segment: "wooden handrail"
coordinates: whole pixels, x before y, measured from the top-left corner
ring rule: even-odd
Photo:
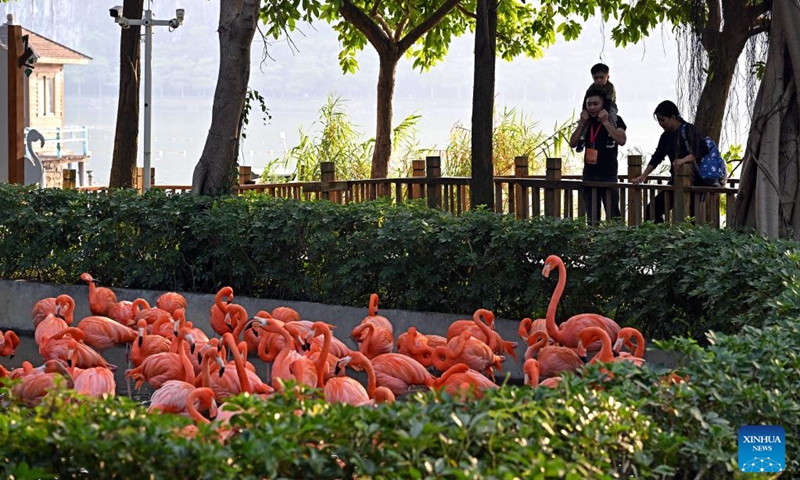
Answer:
[[[739,180],[730,178],[726,187],[707,187],[691,186],[688,169],[677,174],[675,185],[669,184],[670,176],[650,176],[645,184],[635,185],[630,181],[639,176],[642,170],[641,156],[633,155],[628,157],[628,173],[617,177],[617,183],[583,182],[580,175],[562,175],[560,158],[547,159],[548,173],[544,175],[529,175],[527,157],[516,157],[515,162],[515,176],[494,176],[495,211],[524,219],[545,215],[562,218],[575,218],[585,215],[584,193],[593,199],[610,200],[609,189],[618,189],[623,222],[629,225],[638,225],[646,218],[652,218],[656,210],[653,199],[660,195],[666,200],[667,205],[675,205],[666,213],[665,221],[673,223],[682,221],[687,216],[694,216],[696,222],[720,227],[722,217],[720,199],[724,197],[727,205],[733,205]],[[256,192],[276,197],[310,201],[322,199],[337,203],[351,203],[373,200],[381,196],[389,196],[396,204],[421,198],[431,207],[458,214],[469,209],[470,177],[442,177],[440,157],[429,157],[425,160],[413,161],[413,177],[373,179],[336,180],[333,163],[322,162],[324,176],[322,181],[250,184],[251,173],[246,169],[240,170],[241,184],[236,187],[237,194]],[[191,192],[191,185],[158,185],[154,183],[152,188],[175,194]],[[105,192],[108,187],[79,187],[78,189],[91,192]],[[731,221],[731,208],[724,211],[725,224]],[[608,192],[602,197],[600,189]]]

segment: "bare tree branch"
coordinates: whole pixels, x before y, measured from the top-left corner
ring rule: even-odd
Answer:
[[[410,20],[410,13],[406,12],[404,16],[399,23],[395,31],[394,35],[394,39],[395,43],[399,42],[402,37],[402,33]]]
[[[463,5],[459,3],[456,8],[463,14],[468,17],[473,19],[477,19],[477,15],[467,10]]]
[[[390,37],[363,11],[353,4],[351,0],[343,0],[339,10],[342,17],[358,29],[374,47],[380,55],[390,52]]]

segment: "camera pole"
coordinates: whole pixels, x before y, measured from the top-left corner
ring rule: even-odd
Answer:
[[[148,0],[148,6],[144,13],[143,19],[137,20],[128,19],[122,16],[122,7],[114,7],[110,11],[116,22],[124,29],[131,25],[145,26],[144,85],[144,141],[143,164],[143,191],[149,190],[151,186],[151,125],[152,103],[152,26],[167,26],[174,30],[183,24],[184,9],[176,9],[176,17],[170,20],[157,20],[153,19],[151,7],[152,0]]]

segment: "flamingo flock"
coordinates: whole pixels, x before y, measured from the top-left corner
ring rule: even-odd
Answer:
[[[44,364],[36,369],[29,361],[11,372],[0,366],[0,376],[19,380],[11,394],[27,405],[37,405],[63,376],[61,383],[83,395],[98,397],[115,395],[114,371],[118,368],[105,360],[101,352],[119,344],[127,346],[129,367],[124,374],[140,389],[147,385],[154,389],[148,411],[185,415],[202,424],[222,416],[222,405],[231,397],[245,393],[267,400],[276,391],[285,391],[290,385],[305,386],[298,394],[316,395],[330,402],[360,406],[391,402],[416,390],[435,389],[462,399],[481,396],[489,389],[498,388],[494,377],[507,361],[516,362],[516,342],[505,340],[495,328],[495,315],[487,309],[478,309],[471,319],[456,320],[448,326],[446,336],[424,334],[414,326],[396,336],[392,321],[378,314],[378,294],[371,294],[366,317],[349,332],[357,346],[354,350],[333,334],[334,325],[305,319],[288,306],[258,311],[251,317],[242,305],[234,303],[233,287],[221,287],[209,309],[208,324],[215,334],[211,339],[186,316],[187,300],[176,292],[163,293],[152,308],[144,299],[120,300],[110,288],[100,287],[88,272],[80,276],[89,285],[88,304],[91,314],[74,324],[75,300],[68,295],[39,300],[32,308],[34,337]],[[558,282],[543,320],[522,319],[517,331],[527,346],[523,361],[526,385],[555,387],[565,372],[581,372],[587,363],[631,362],[641,366],[646,342],[639,331],[620,327],[611,319],[592,313],[575,315],[557,326],[555,315],[566,284],[566,268],[559,257],[551,254],[544,263],[543,276],[558,271]],[[0,334],[0,356],[12,356],[21,340],[13,331]],[[367,373],[366,386],[345,374],[350,369]],[[269,364],[268,378],[260,378],[253,361]]]

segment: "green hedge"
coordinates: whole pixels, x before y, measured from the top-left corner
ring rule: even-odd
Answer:
[[[791,298],[800,286],[800,266],[796,242],[771,241],[730,231],[691,227],[667,228],[650,224],[635,228],[613,225],[590,229],[581,221],[547,220],[520,221],[479,210],[456,217],[415,204],[394,207],[383,201],[343,206],[322,202],[295,202],[260,196],[216,199],[191,195],[168,196],[156,190],[142,196],[130,191],[96,194],[46,189],[27,189],[4,185],[0,189],[0,278],[79,284],[79,274],[86,270],[109,286],[213,293],[222,285],[232,285],[238,294],[266,298],[364,306],[370,292],[379,292],[383,308],[462,313],[485,307],[506,318],[543,317],[556,280],[541,277],[542,260],[551,253],[560,255],[568,267],[568,283],[557,318],[584,312],[603,312],[625,324],[637,326],[651,339],[686,335],[702,341],[706,331],[736,332],[744,325],[763,325],[768,318],[800,312],[791,301],[780,303],[779,298]]]
[[[677,372],[691,381],[677,385],[661,381],[663,373],[619,364],[610,365],[614,378],[608,382],[596,366],[581,377],[568,376],[557,390],[505,386],[481,400],[463,402],[419,393],[401,402],[376,408],[327,405],[316,399],[289,395],[262,401],[248,396],[232,400],[244,410],[232,420],[238,433],[226,444],[220,444],[209,427],[203,426],[201,437],[188,441],[175,433],[190,420],[174,415],[150,415],[126,397],[98,401],[74,399],[64,392],[50,397],[33,410],[5,400],[0,406],[0,473],[5,478],[111,478],[196,479],[359,478],[548,479],[675,478],[679,479],[772,478],[776,476],[739,474],[737,467],[737,430],[744,424],[776,424],[786,429],[787,479],[800,470],[800,334],[797,322],[780,322],[764,329],[745,327],[740,335],[713,335],[706,349],[687,339],[668,344],[685,354],[689,362]]]

